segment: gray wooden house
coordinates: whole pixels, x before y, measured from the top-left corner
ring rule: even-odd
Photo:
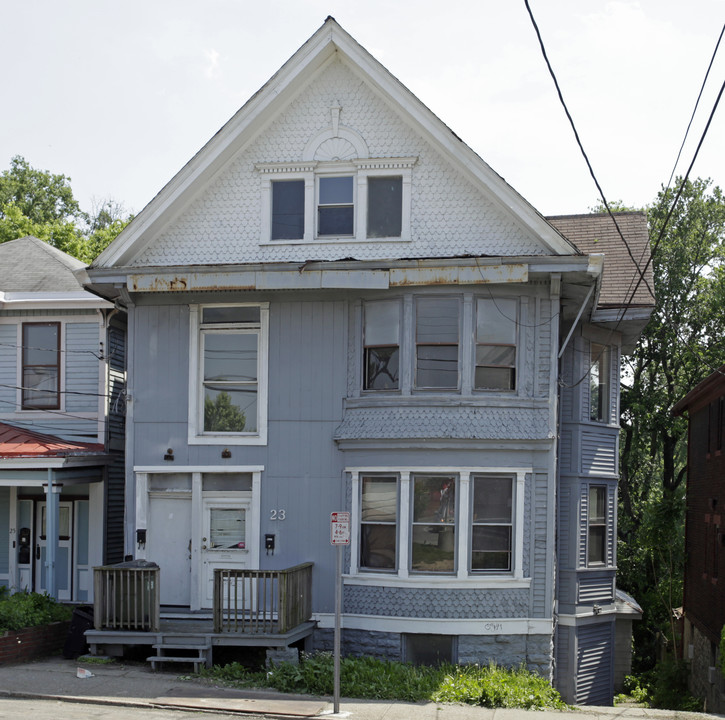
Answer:
[[[610,702],[613,668],[619,355],[644,326],[652,305],[647,279],[636,288],[636,269],[611,219],[599,215],[545,219],[335,22],[331,17],[158,194],[88,270],[93,290],[128,308],[130,345],[127,448],[126,553],[159,565],[161,616],[214,613],[216,644],[230,617],[240,626],[261,613],[279,623],[291,603],[310,609],[286,624],[285,645],[305,636],[308,649],[332,647],[335,551],[330,542],[330,514],[349,511],[353,528],[344,568],[343,651],[419,661],[441,658],[462,662],[525,664],[554,679],[570,701]],[[621,216],[625,236],[636,257],[649,257],[645,217],[633,212]],[[284,579],[299,573],[301,565],[310,582]]]
[[[123,560],[124,440],[122,393],[125,379],[125,315],[111,303],[85,290],[75,275],[85,264],[34,237],[26,237],[0,244],[0,539],[0,584],[12,590],[47,592],[62,601],[84,603],[93,600],[92,566]]]

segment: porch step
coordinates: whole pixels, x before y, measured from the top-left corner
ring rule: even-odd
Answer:
[[[163,637],[159,643],[152,645],[158,654],[148,657],[147,661],[151,663],[152,670],[156,670],[158,665],[165,663],[186,663],[194,665],[194,671],[198,672],[201,667],[211,667],[211,656],[212,652],[211,641],[208,637],[198,637],[190,636],[181,641],[176,641],[177,637],[169,638],[172,642],[166,641]]]

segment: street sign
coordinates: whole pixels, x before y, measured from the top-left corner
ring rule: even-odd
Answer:
[[[331,543],[333,546],[338,545],[349,545],[350,541],[350,512],[333,512],[331,515]]]

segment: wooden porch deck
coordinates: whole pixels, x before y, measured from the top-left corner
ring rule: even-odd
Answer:
[[[214,606],[212,612],[193,612],[185,608],[161,607],[159,600],[159,566],[138,568],[108,566],[94,569],[95,600],[94,605],[94,627],[84,633],[92,655],[122,656],[127,647],[151,646],[157,653],[147,658],[155,669],[156,664],[175,662],[211,666],[213,647],[254,647],[272,649],[284,649],[312,634],[316,624],[311,618],[311,562],[287,569],[276,571],[242,570],[215,570],[214,587]]]

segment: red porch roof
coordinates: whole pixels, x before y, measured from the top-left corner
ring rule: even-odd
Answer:
[[[54,436],[39,433],[0,422],[0,459],[24,457],[31,458],[42,458],[96,455],[105,453],[103,444],[66,441]]]

